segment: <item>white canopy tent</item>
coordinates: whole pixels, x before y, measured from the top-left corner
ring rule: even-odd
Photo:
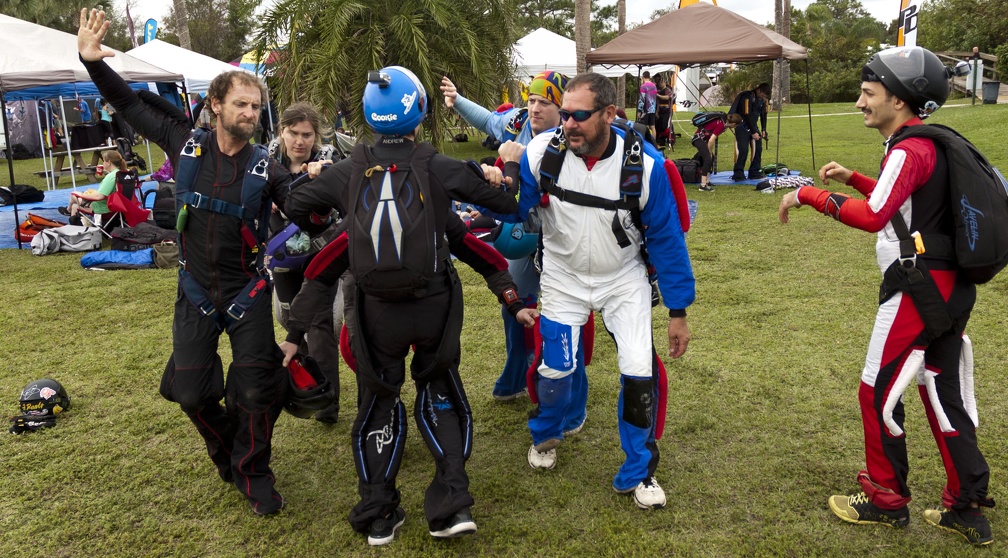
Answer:
[[[61,107],[63,92],[45,93],[43,88],[68,84],[72,87],[94,86],[90,82],[90,77],[79,58],[76,36],[2,14],[0,14],[0,103],[3,107],[4,133],[8,133],[6,102],[8,93],[19,92],[29,98],[60,98]],[[109,66],[128,82],[172,82],[181,80],[182,76],[139,60],[120,51],[114,51],[117,55],[105,59]],[[8,163],[11,187],[14,183],[13,162],[8,157]],[[64,137],[70,137],[63,117]],[[29,95],[28,91],[36,88],[40,90],[37,95]],[[47,173],[51,168],[51,160],[45,163]],[[72,159],[72,152],[68,143],[68,155]],[[15,202],[15,221],[17,222],[17,207]],[[77,181],[71,176],[75,188]]]
[[[526,82],[533,76],[545,70],[557,71],[571,77],[577,74],[576,42],[543,28],[539,28],[515,42],[515,56],[516,76]],[[673,65],[665,64],[664,65],[644,66],[630,65],[606,67],[596,66],[592,70],[610,77],[618,77],[625,74],[635,74],[646,69],[652,73],[663,72],[673,69]]]
[[[5,92],[20,90],[42,86],[79,82],[90,82],[89,75],[78,57],[77,36],[8,16],[0,13],[0,88]],[[109,66],[128,82],[160,82],[182,80],[181,75],[137,59],[122,52],[104,47],[115,52],[116,56],[105,59]]]
[[[206,92],[211,81],[218,75],[225,72],[238,70],[249,71],[213,58],[160,40],[155,39],[127,52],[130,55],[138,59],[180,74],[184,77],[185,88],[189,94]]]

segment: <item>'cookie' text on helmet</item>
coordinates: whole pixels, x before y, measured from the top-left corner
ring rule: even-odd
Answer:
[[[390,66],[377,71],[370,71],[362,99],[365,119],[369,127],[377,133],[384,135],[400,136],[412,133],[426,117],[428,102],[426,91],[419,79],[409,70],[400,66]]]

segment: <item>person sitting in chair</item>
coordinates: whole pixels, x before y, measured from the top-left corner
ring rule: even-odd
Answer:
[[[102,158],[103,164],[96,169],[96,176],[104,175],[97,191],[90,189],[82,193],[72,192],[68,206],[57,209],[62,215],[69,216],[71,224],[81,225],[81,220],[80,214],[84,214],[90,218],[94,215],[101,215],[109,212],[107,201],[108,196],[116,189],[116,177],[117,171],[127,171],[127,165],[121,154],[115,149],[110,149],[102,152]]]

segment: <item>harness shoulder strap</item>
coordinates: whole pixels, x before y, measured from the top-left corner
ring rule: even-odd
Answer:
[[[198,128],[193,131],[180,152],[175,170],[176,192],[176,210],[181,210],[185,203],[184,199],[191,190],[200,166],[201,158],[203,151],[203,146],[210,132],[202,128]]]

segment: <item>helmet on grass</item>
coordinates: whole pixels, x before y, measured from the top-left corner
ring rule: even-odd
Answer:
[[[19,401],[20,412],[24,415],[33,416],[55,416],[69,408],[70,404],[70,398],[64,388],[58,381],[46,378],[34,381],[28,384],[22,391]]]
[[[428,101],[425,89],[419,79],[409,70],[400,66],[390,66],[377,71],[370,71],[362,99],[365,119],[367,125],[378,134],[400,136],[412,133],[425,117],[428,109]]]
[[[945,66],[935,54],[921,47],[897,47],[883,50],[872,55],[862,70],[862,81],[875,81],[880,82],[897,97],[907,103],[918,117],[924,119],[943,105],[949,96],[949,79],[955,71]]]

